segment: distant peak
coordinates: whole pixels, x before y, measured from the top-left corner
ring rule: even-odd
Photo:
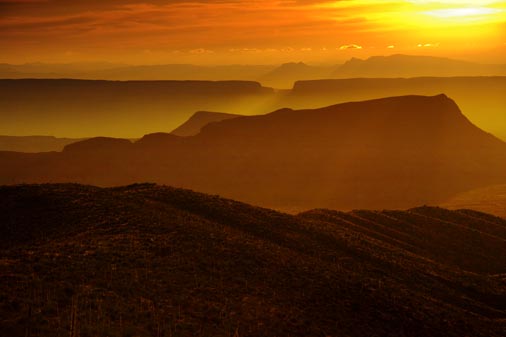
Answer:
[[[138,140],[139,143],[148,139],[172,138],[172,139],[176,138],[180,138],[178,136],[168,133],[160,132],[156,132],[158,133],[152,133],[144,135],[141,139]]]
[[[176,135],[168,133],[160,132],[156,133],[153,133],[144,135],[143,137],[136,142],[136,144],[142,145],[151,144],[155,144],[171,142],[178,140],[180,137]]]
[[[285,63],[280,66],[282,67],[309,67],[308,65],[303,62],[288,62],[290,63]]]
[[[198,111],[194,113],[190,118],[198,118],[212,116],[235,116],[235,115],[227,113],[222,112],[204,111]]]
[[[344,63],[355,63],[361,62],[365,61],[359,58],[353,57],[346,62]]]
[[[442,93],[434,96],[432,97],[439,98],[447,100],[451,100],[446,94]]]
[[[268,114],[282,114],[291,113],[296,110],[294,110],[290,108],[283,108],[276,110]]]
[[[213,122],[217,122],[228,119],[238,117],[241,115],[219,112],[201,111],[197,111],[185,122],[177,128],[171,132],[172,135],[181,136],[192,136],[198,134],[203,127],[208,124]]]
[[[63,152],[83,151],[84,152],[92,151],[115,150],[124,149],[132,145],[131,141],[127,139],[106,137],[96,137],[92,138],[67,145],[64,147]]]

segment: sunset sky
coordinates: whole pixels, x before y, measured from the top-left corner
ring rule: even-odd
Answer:
[[[152,0],[137,1],[127,0],[0,0],[0,62],[16,63],[33,62],[90,62],[101,61],[137,64],[178,63],[213,64],[235,63],[264,64],[297,61],[317,63],[336,63],[352,57],[363,58],[374,55],[385,55],[398,53],[452,57],[488,63],[500,62],[506,58],[506,2],[491,0],[441,0],[437,1],[399,0],[350,0],[334,1],[312,0],[252,0],[220,1]]]

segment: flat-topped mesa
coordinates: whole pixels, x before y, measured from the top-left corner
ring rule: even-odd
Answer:
[[[56,151],[61,152],[66,145],[83,140],[85,139],[73,138],[59,138],[52,136],[8,136],[0,135],[0,151],[10,151],[30,153],[47,152]]]
[[[99,90],[106,90],[110,91],[123,90],[145,92],[148,90],[155,93],[159,92],[186,93],[194,95],[197,93],[202,94],[260,94],[273,92],[272,88],[263,87],[259,82],[251,81],[217,81],[195,80],[172,80],[144,81],[140,80],[134,81],[81,80],[74,79],[0,79],[0,86],[5,89],[14,93],[19,93],[19,91],[28,88],[38,88],[44,84],[44,90],[59,89],[66,91],[71,91],[76,89]]]
[[[265,115],[240,117],[208,125],[202,129],[200,136],[210,138],[214,136],[221,138],[228,134],[236,134],[242,138],[249,138],[253,140],[259,137],[263,140],[270,139],[279,143],[287,138],[294,139],[301,143],[308,142],[312,139],[326,140],[320,144],[324,148],[331,144],[339,144],[347,140],[350,144],[367,139],[375,142],[390,139],[400,143],[419,138],[419,142],[436,143],[442,139],[453,142],[466,141],[466,137],[471,135],[482,138],[495,139],[470,123],[460,110],[455,102],[443,94],[433,96],[404,96],[387,98],[358,102],[343,103],[322,108],[301,110],[281,109]],[[450,135],[456,139],[449,140]]]
[[[68,146],[63,153],[39,158],[9,155],[0,156],[0,182],[81,182],[109,186],[145,181],[184,187],[225,196],[260,205],[278,208],[304,209],[322,207],[342,209],[365,208],[404,208],[427,204],[438,204],[458,193],[483,186],[506,183],[506,144],[475,126],[462,114],[454,101],[442,94],[434,96],[402,96],[333,105],[322,108],[301,110],[282,109],[263,115],[241,116],[207,124],[196,136],[182,137],[160,133],[145,136],[134,145],[126,140],[98,138]],[[37,160],[37,166],[32,164],[31,160]]]

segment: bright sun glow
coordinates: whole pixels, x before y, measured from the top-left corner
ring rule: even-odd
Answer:
[[[369,24],[367,32],[382,32],[390,39],[385,39],[385,43],[388,47],[392,41],[397,45],[411,43],[420,48],[442,49],[455,48],[471,48],[477,45],[492,45],[503,42],[506,37],[504,28],[506,23],[506,1],[488,0],[353,0],[344,1],[327,2],[314,5],[326,10],[322,13],[331,13],[337,22],[343,22],[346,13],[360,12],[360,19]],[[359,38],[351,42],[363,42]]]
[[[354,1],[341,1],[316,5],[326,8],[358,8],[363,9],[363,16],[368,19],[386,22],[416,24],[421,22],[425,25],[431,26],[433,24],[440,25],[442,22],[431,22],[429,18],[449,19],[448,24],[454,24],[472,22],[502,22],[506,21],[506,2],[494,0],[415,0],[356,0]]]
[[[437,17],[443,18],[466,17],[472,17],[477,18],[482,17],[493,14],[500,13],[502,10],[498,9],[483,7],[476,8],[474,7],[470,7],[468,8],[453,8],[432,10],[424,12],[424,14]]]
[[[416,5],[421,13],[429,16],[441,18],[460,18],[476,20],[482,20],[486,21],[493,18],[503,12],[501,4],[504,5],[503,1],[486,0],[482,1],[448,0],[429,1],[407,0],[407,2]]]
[[[481,7],[482,6],[493,5],[503,3],[503,1],[493,0],[437,0],[405,0],[408,2],[421,5],[437,5],[472,6],[477,6]]]
[[[491,8],[482,7],[480,8],[461,8],[441,9],[423,12],[425,14],[437,17],[445,18],[458,17],[478,17],[491,14],[498,13],[500,12],[500,10]]]

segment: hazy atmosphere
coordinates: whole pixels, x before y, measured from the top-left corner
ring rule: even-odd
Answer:
[[[272,64],[293,61],[335,64],[354,56],[358,57],[402,53],[443,56],[496,64],[506,58],[506,5],[503,1],[485,0],[447,0],[431,1],[403,0],[374,1],[369,0],[333,1],[305,0],[208,1],[162,0],[132,1],[101,0],[0,0],[0,39],[3,46],[0,61],[10,63],[41,62],[59,63],[86,62],[105,62],[135,64],[183,63],[204,64]]]
[[[340,0],[219,1],[153,0],[0,0],[0,335],[12,337],[285,337],[372,337],[505,337],[506,327],[506,2],[490,0]]]

